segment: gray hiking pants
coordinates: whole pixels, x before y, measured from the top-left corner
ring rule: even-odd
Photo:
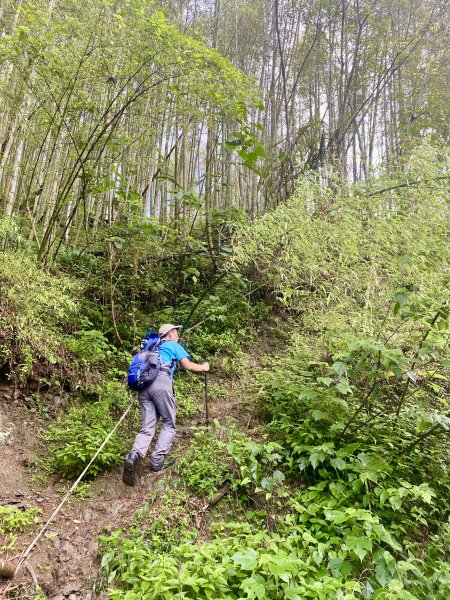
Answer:
[[[154,435],[160,417],[162,421],[162,427],[153,451],[151,455],[151,465],[156,469],[161,468],[164,461],[164,457],[169,453],[176,433],[176,408],[174,391],[171,377],[166,372],[160,372],[154,382],[146,389],[139,393],[138,398],[141,409],[141,430],[136,437],[132,448],[132,452],[136,452],[144,459]]]

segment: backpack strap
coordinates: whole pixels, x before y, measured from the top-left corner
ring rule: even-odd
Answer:
[[[162,363],[162,370],[166,370],[166,368],[168,373],[169,371],[171,375],[173,375],[172,370],[172,368],[176,365],[177,361],[177,359],[173,357],[169,363]],[[160,343],[159,346],[161,347],[163,344],[167,342],[168,341],[163,339]]]

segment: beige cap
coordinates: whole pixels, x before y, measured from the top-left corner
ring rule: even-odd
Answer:
[[[159,333],[160,336],[164,336],[168,334],[172,329],[178,329],[182,328],[182,325],[164,324],[159,328],[158,334]]]

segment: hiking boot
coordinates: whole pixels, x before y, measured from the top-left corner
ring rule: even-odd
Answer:
[[[170,467],[175,463],[176,459],[172,458],[165,460],[161,466],[155,466],[152,464],[150,464],[149,469],[152,472],[158,472],[162,470]]]
[[[125,484],[130,486],[134,486],[136,477],[137,467],[139,463],[140,459],[140,455],[135,452],[129,452],[126,456],[124,461],[123,468],[123,474],[122,479]]]

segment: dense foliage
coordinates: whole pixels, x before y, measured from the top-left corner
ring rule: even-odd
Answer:
[[[449,496],[447,438],[450,427],[449,403],[448,306],[449,291],[448,200],[445,153],[440,146],[423,145],[409,159],[409,181],[382,178],[365,187],[328,187],[313,177],[304,180],[291,200],[250,225],[237,226],[232,256],[223,255],[218,273],[206,253],[195,254],[175,263],[159,259],[177,246],[169,237],[159,248],[152,238],[139,237],[114,245],[114,269],[96,252],[60,256],[64,276],[45,274],[31,257],[8,249],[1,267],[2,307],[3,361],[21,365],[22,381],[35,377],[50,386],[44,375],[50,368],[60,369],[59,386],[76,385],[85,397],[43,435],[53,454],[49,468],[70,479],[81,472],[128,400],[116,378],[120,378],[130,354],[116,348],[114,338],[131,350],[150,306],[152,322],[188,320],[196,324],[188,339],[194,358],[220,353],[216,367],[223,376],[247,379],[251,367],[260,426],[252,432],[241,431],[235,422],[194,431],[189,448],[183,449],[173,474],[174,487],[138,511],[128,532],[115,532],[103,539],[103,569],[113,598],[383,598],[446,598],[449,592],[448,549]],[[196,527],[205,509],[194,509],[190,495],[208,502],[221,490],[229,491],[230,514],[210,523],[207,539]],[[124,451],[123,439],[115,438],[91,469],[92,476],[119,463]],[[182,376],[180,412],[187,416],[197,409],[200,384]],[[132,279],[134,266],[127,253],[142,243],[149,244],[149,276]],[[261,364],[250,367],[245,349],[258,346],[258,335],[263,348]],[[114,294],[102,295],[103,268],[113,279]]]
[[[39,419],[38,462],[43,477],[74,479],[80,474],[132,399],[124,384],[126,368],[146,329],[165,322],[184,323],[182,340],[193,360],[212,362],[209,398],[219,417],[207,426],[199,419],[206,379],[177,372],[177,417],[185,428],[174,449],[175,466],[160,474],[152,492],[119,531],[107,531],[101,540],[101,572],[97,584],[114,600],[187,599],[446,600],[450,595],[450,404],[450,241],[449,164],[442,68],[443,2],[404,2],[394,9],[386,2],[288,4],[236,2],[230,19],[223,18],[229,4],[198,7],[166,0],[25,2],[9,0],[0,8],[0,100],[0,197],[0,379],[13,385],[13,399]],[[120,466],[139,418],[135,410],[127,426],[112,437],[77,492],[81,502],[93,478]],[[37,512],[0,507],[1,548],[12,550],[18,534],[37,522]],[[425,90],[418,84],[417,71],[431,85]],[[244,28],[246,53],[239,49]]]
[[[0,205],[6,217],[26,229],[27,243],[36,246],[39,259],[50,264],[63,245],[90,246],[100,231],[116,222],[131,224],[135,214],[144,225],[149,217],[165,224],[171,211],[167,196],[176,206],[175,219],[179,236],[186,238],[202,204],[187,165],[182,174],[178,164],[187,160],[186,148],[192,138],[202,138],[203,128],[211,126],[219,116],[239,126],[245,118],[247,105],[256,101],[256,94],[249,79],[197,36],[184,34],[178,27],[169,23],[161,9],[150,0],[134,0],[126,4],[95,0],[80,4],[69,0],[47,6],[47,2],[26,3],[17,7],[16,17],[0,38],[0,97],[6,99],[6,109],[0,113],[0,133],[9,138],[0,155]],[[12,243],[7,230],[1,242],[6,246]],[[175,170],[169,160],[173,152],[177,160]],[[184,146],[183,152],[177,146],[182,137]],[[149,162],[147,157],[149,149],[155,149]],[[26,131],[21,130],[22,121],[27,121]]]
[[[196,545],[176,544],[162,552],[149,542],[120,532],[106,539],[105,570],[118,589],[110,594],[115,598],[365,598],[444,599],[449,595],[448,544],[449,523],[447,435],[449,430],[448,277],[448,192],[442,178],[446,161],[440,149],[424,146],[411,158],[411,185],[389,180],[376,181],[371,187],[342,189],[325,188],[318,182],[306,179],[292,200],[238,233],[230,268],[239,268],[254,285],[260,284],[255,300],[263,298],[282,309],[267,336],[282,353],[266,356],[266,367],[255,372],[258,394],[258,409],[272,442],[238,436],[225,442],[197,436],[179,471],[187,486],[208,496],[227,480],[246,508],[239,521],[213,525],[211,540]],[[205,446],[212,450],[210,465],[204,458]]]

